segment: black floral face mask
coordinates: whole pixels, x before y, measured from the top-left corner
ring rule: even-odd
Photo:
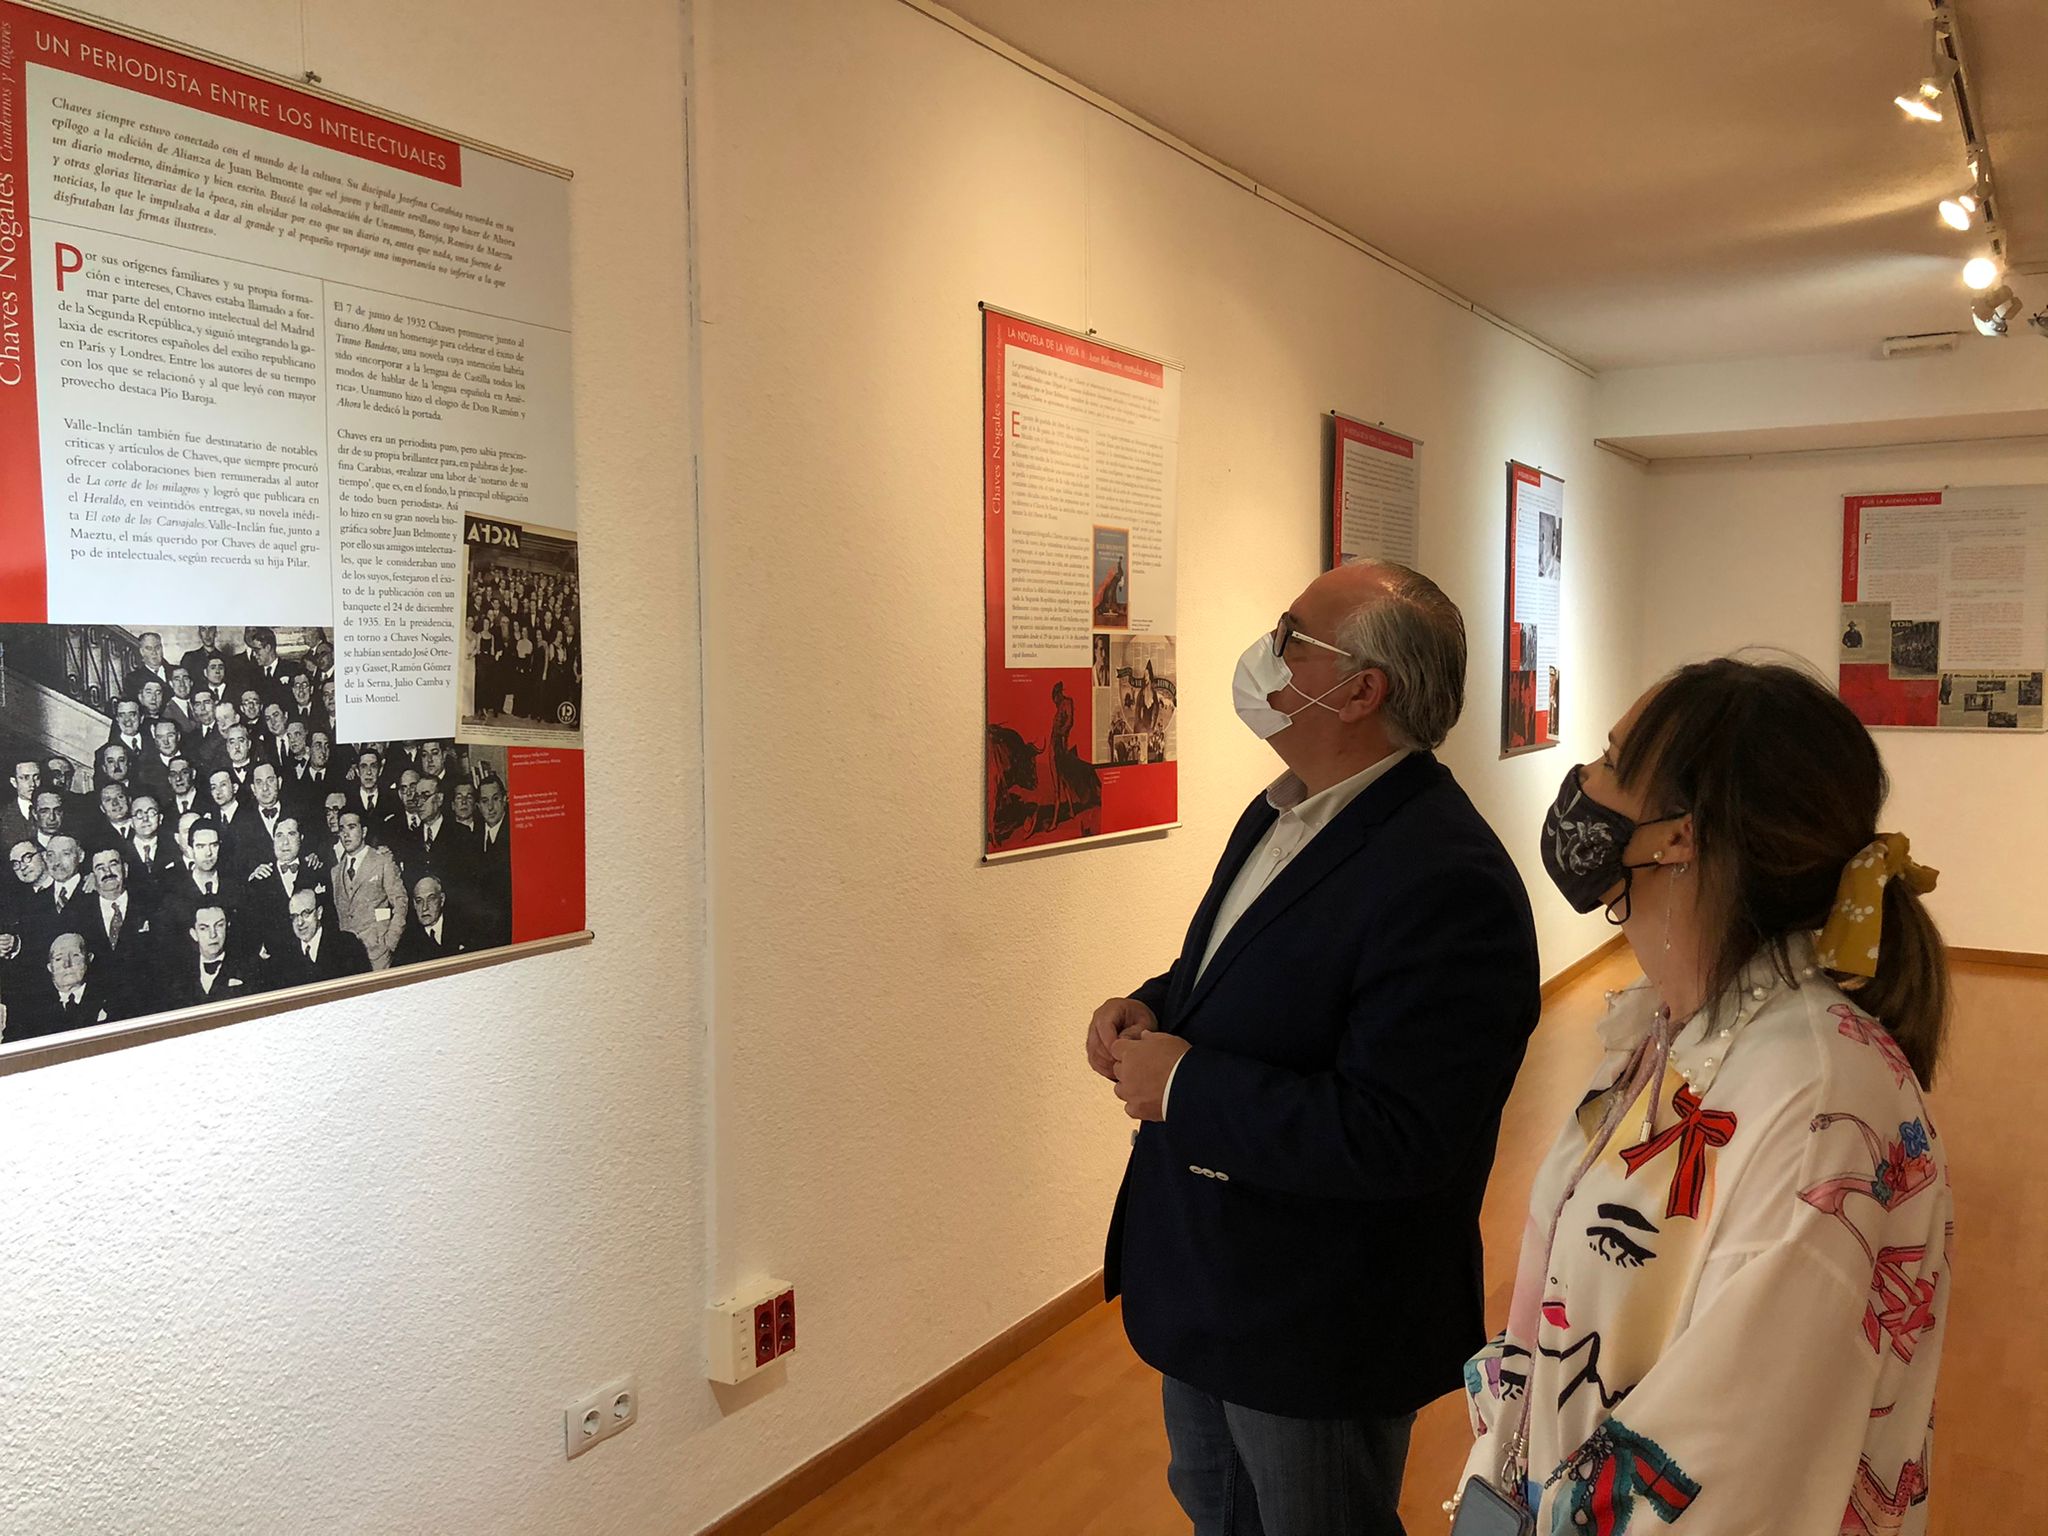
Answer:
[[[1617,927],[1629,921],[1634,871],[1654,864],[1628,864],[1623,853],[1639,826],[1681,819],[1687,811],[1639,824],[1620,812],[1598,804],[1584,793],[1581,765],[1572,766],[1544,823],[1542,856],[1546,872],[1577,913],[1588,913],[1606,904],[1608,921]],[[1620,880],[1623,890],[1613,903],[1606,902],[1606,893]]]

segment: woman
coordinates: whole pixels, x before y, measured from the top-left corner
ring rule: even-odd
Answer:
[[[1948,991],[1944,946],[1921,901],[1936,876],[1910,861],[1906,838],[1877,831],[1888,783],[1871,736],[1825,685],[1791,667],[1719,659],[1677,671],[1630,709],[1599,762],[1571,770],[1544,827],[1545,868],[1579,911],[1605,906],[1643,966],[1644,981],[1617,997],[1598,1031],[1608,1054],[1537,1175],[1507,1330],[1466,1367],[1476,1444],[1465,1470],[1535,1511],[1538,1531],[1640,1533],[1678,1523],[1683,1536],[1760,1532],[1791,1536],[1924,1530],[1931,1412],[1951,1287],[1952,1204],[1943,1146],[1922,1099],[1943,1047]]]

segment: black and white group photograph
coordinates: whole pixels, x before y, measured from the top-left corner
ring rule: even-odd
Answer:
[[[0,836],[10,867],[0,891],[0,1044],[504,946],[511,942],[511,826],[505,748],[443,740],[353,743],[336,740],[332,638],[322,628],[0,625],[7,691],[0,698]]]
[[[581,747],[582,675],[580,587],[577,544],[572,535],[473,517],[465,519],[465,599],[461,662],[458,671],[458,740]]]

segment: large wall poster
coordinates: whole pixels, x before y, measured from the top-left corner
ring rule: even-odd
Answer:
[[[1175,559],[1179,368],[1084,336],[983,306],[987,765],[983,857],[1176,825],[1178,764]]]
[[[1508,527],[1503,682],[1502,757],[1558,745],[1561,669],[1562,479],[1510,460],[1507,478]]]
[[[12,1046],[310,987],[330,993],[372,973],[579,933],[584,925],[580,611],[570,401],[567,177],[284,82],[41,9],[0,0],[0,766],[0,829],[10,864],[0,888],[0,1040]]]
[[[1838,692],[1866,725],[1945,730],[2036,731],[2044,730],[2043,675],[2048,666],[2048,486],[2018,486],[1847,496],[1844,500],[1843,564],[1838,646]]]
[[[1362,560],[1384,560],[1413,568],[1418,564],[1420,441],[1332,411],[1330,566]]]

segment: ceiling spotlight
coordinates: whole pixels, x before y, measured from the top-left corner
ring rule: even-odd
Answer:
[[[1915,94],[1895,96],[1894,102],[1905,115],[1920,121],[1937,123],[1944,120],[1943,114],[1934,103],[1943,95],[1943,87],[1930,77],[1922,81]]]
[[[1959,231],[1966,231],[1970,228],[1979,203],[1973,195],[1967,193],[1957,198],[1943,200],[1939,205],[1939,213],[1942,221],[1950,227]]]
[[[1931,73],[1920,82],[1914,93],[1895,97],[1894,102],[1908,117],[1927,122],[1941,122],[1944,114],[1937,104],[1947,92],[1958,70],[1958,63],[1948,46],[1949,36],[1946,19],[1937,19],[1930,27]]]
[[[1970,289],[1981,292],[1990,288],[1999,281],[2002,270],[1997,260],[1987,256],[1979,256],[1968,261],[1963,268],[1963,280]]]
[[[2002,285],[1996,289],[1981,296],[1973,303],[1971,312],[1974,325],[1980,334],[1989,337],[2001,337],[2007,334],[2009,319],[2019,310],[2021,302],[2009,285]]]

